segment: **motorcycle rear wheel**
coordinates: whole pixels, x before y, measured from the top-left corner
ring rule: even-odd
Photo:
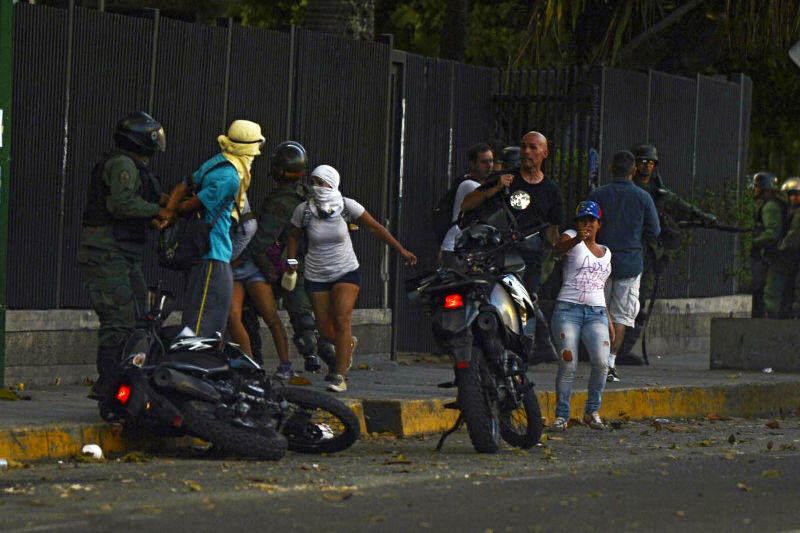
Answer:
[[[225,421],[216,418],[213,407],[199,402],[189,401],[180,406],[183,427],[187,433],[209,442],[222,451],[245,457],[250,457],[265,460],[279,460],[285,455],[288,446],[286,438],[281,434],[271,429],[256,430],[233,425]]]
[[[499,414],[500,432],[503,439],[510,445],[523,449],[529,449],[536,445],[540,440],[543,428],[540,406],[535,392],[532,387],[527,390],[522,398],[521,405],[513,410],[501,410]]]
[[[476,451],[480,453],[497,453],[500,444],[499,427],[496,402],[491,400],[484,387],[484,379],[487,372],[483,353],[480,347],[472,346],[472,357],[467,368],[457,370],[458,404],[467,427],[470,439]]]
[[[289,449],[296,452],[313,454],[322,453],[335,453],[349,448],[360,437],[360,422],[351,408],[334,397],[317,391],[292,387],[286,387],[280,392],[286,400],[296,406],[297,410],[291,413],[283,428],[283,434],[287,439]]]

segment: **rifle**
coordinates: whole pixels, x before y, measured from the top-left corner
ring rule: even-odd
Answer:
[[[752,232],[753,228],[745,228],[736,226],[717,224],[709,226],[700,221],[679,221],[678,226],[683,229],[698,228],[713,229],[719,231],[731,233],[745,233]]]

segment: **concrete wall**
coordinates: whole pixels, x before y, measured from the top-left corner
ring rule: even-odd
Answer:
[[[674,299],[656,300],[651,318],[646,329],[647,345],[649,357],[666,356],[678,356],[688,354],[708,354],[710,346],[711,322],[712,318],[740,318],[749,317],[751,309],[751,295],[734,295],[721,297],[690,299]],[[634,349],[636,353],[641,354],[641,341],[638,341]]]
[[[94,311],[76,310],[48,310],[42,311],[7,311],[6,367],[6,384],[23,382],[29,385],[53,384],[59,377],[64,384],[80,383],[86,378],[95,378],[96,329],[98,325]],[[712,318],[727,317],[747,317],[750,311],[750,296],[729,296],[720,298],[657,300],[647,331],[649,357],[695,354],[708,354]],[[359,339],[357,354],[359,362],[389,358],[391,333],[391,310],[373,309],[354,310],[353,322],[354,333]],[[275,348],[268,330],[263,324],[261,330],[265,359],[269,368],[276,364]],[[290,335],[292,330],[286,315],[282,312],[283,321]],[[292,358],[298,357],[291,342]],[[170,323],[176,323],[180,318],[173,316]],[[635,350],[640,354],[640,345]]]
[[[5,380],[7,385],[22,383],[29,385],[50,385],[60,378],[63,384],[78,384],[89,378],[94,379],[96,375],[95,362],[98,322],[94,311],[78,310],[43,310],[39,311],[8,311],[6,323],[6,363]],[[371,360],[377,358],[388,359],[390,351],[391,327],[391,310],[375,309],[354,310],[352,323],[354,333],[359,339],[356,355],[360,361]],[[278,363],[271,336],[266,326],[262,323],[261,335],[264,355],[267,367],[271,368]],[[293,333],[285,312],[281,311],[281,316],[290,338]],[[302,362],[290,341],[291,356],[302,367]],[[168,323],[178,323],[181,315],[175,312]]]
[[[710,351],[710,368],[717,369],[762,370],[769,367],[778,372],[800,372],[800,329],[796,320],[756,319],[719,319],[712,320],[711,335],[712,343]]]

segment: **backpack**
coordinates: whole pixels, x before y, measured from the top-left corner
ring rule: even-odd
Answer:
[[[174,225],[160,232],[158,247],[158,262],[161,267],[177,271],[185,271],[200,263],[202,257],[210,250],[210,233],[221,215],[228,210],[221,209],[213,219],[211,223],[207,224],[204,219],[205,210],[200,210],[185,218],[179,218]],[[190,188],[193,192],[201,190],[203,180],[209,172],[224,165],[232,165],[225,160],[213,166],[204,174],[199,184],[195,185],[190,177],[189,182]]]
[[[454,222],[452,218],[455,198],[458,188],[469,177],[463,176],[452,184],[445,194],[438,202],[434,208],[432,222],[432,232],[436,239],[437,243],[441,243],[449,229],[453,226]]]

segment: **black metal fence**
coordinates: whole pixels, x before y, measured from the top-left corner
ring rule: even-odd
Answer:
[[[598,67],[591,69],[571,69],[499,72],[493,98],[496,135],[511,142],[533,128],[549,137],[551,155],[544,167],[546,174],[560,184],[568,209],[585,197],[589,189],[610,178],[607,160],[615,150],[628,149],[637,142],[650,142],[658,147],[660,159],[658,167],[667,186],[686,199],[718,211],[731,204],[722,199],[737,198],[741,191],[742,177],[747,167],[746,161],[752,82],[741,74],[733,80],[701,76],[691,79],[653,71],[645,73]],[[670,266],[659,293],[661,297],[701,297],[731,294],[736,290],[735,283],[737,238],[732,235],[706,230],[696,230],[691,239]]]
[[[168,188],[218,150],[216,138],[234,118],[247,118],[261,123],[268,147],[292,137],[309,147],[312,164],[329,163],[341,170],[343,193],[362,202],[375,218],[388,223],[399,239],[420,257],[420,267],[407,269],[369,234],[355,234],[354,243],[364,272],[359,307],[392,307],[396,321],[394,345],[401,350],[427,350],[433,347],[426,318],[407,304],[401,280],[435,264],[439,245],[431,236],[432,208],[455,178],[466,170],[466,150],[474,143],[498,137],[512,145],[529,129],[541,130],[549,139],[551,154],[544,171],[560,184],[570,207],[608,176],[602,160],[615,150],[648,139],[659,146],[662,172],[673,189],[690,197],[702,191],[738,186],[745,163],[751,85],[743,75],[735,82],[702,77],[692,80],[654,72],[646,74],[603,68],[574,68],[540,71],[500,71],[399,52],[387,44],[355,41],[293,28],[285,33],[233,25],[203,26],[166,19],[154,11],[140,18],[77,8],[70,11],[20,3],[15,6],[14,142],[13,147],[8,303],[11,309],[83,308],[89,306],[76,264],[82,212],[90,169],[110,143],[114,121],[132,109],[147,109],[166,126],[169,151],[154,158],[153,166]],[[675,281],[666,289],[667,296],[706,296],[731,293],[734,287],[719,271],[733,265],[733,240],[700,233],[677,269],[692,269],[691,281]],[[250,197],[256,205],[271,188],[267,175],[268,156],[255,159]],[[172,289],[180,288],[180,278],[157,270],[152,255],[146,257],[146,273],[151,280],[160,275]]]

